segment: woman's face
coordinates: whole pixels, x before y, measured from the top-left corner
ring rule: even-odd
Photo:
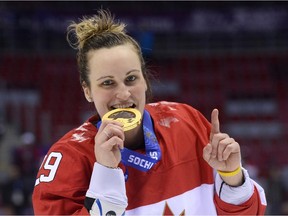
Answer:
[[[147,85],[142,73],[140,60],[136,53],[131,45],[127,44],[128,45],[122,45],[110,48],[104,48],[94,51],[88,52],[88,60],[90,87],[83,85],[85,96],[88,101],[93,101],[96,109],[101,118],[104,114],[113,109],[118,108],[126,108],[130,107],[138,109],[143,114],[145,104]]]

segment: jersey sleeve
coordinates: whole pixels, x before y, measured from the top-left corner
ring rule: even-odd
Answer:
[[[254,191],[252,195],[249,200],[239,205],[230,204],[225,202],[220,199],[218,195],[215,195],[214,200],[216,207],[218,216],[219,215],[263,215],[265,214],[266,204],[262,202],[261,201],[261,195],[258,190],[258,189],[255,185],[254,187]]]
[[[245,182],[240,186],[236,187],[232,187],[224,183],[224,182],[218,174],[216,176],[215,185],[216,189],[216,193],[214,199],[218,215],[234,214],[235,215],[264,215],[265,211],[267,205],[265,196],[264,189],[250,178],[246,169],[242,169],[245,178]]]
[[[128,204],[127,199],[126,192],[124,175],[122,169],[119,168],[117,169],[108,168],[103,166],[98,163],[95,163],[91,179],[89,188],[86,194],[85,206],[89,211],[90,215],[123,215]]]
[[[91,177],[92,169],[89,161],[82,153],[70,148],[57,145],[59,147],[52,148],[45,157],[37,175],[34,189],[32,197],[33,207],[35,215],[90,215],[84,205],[85,195],[88,189],[89,183]]]
[[[43,161],[38,172],[32,197],[34,215],[113,215],[113,211],[118,215],[124,213],[127,206],[127,201],[124,175],[122,169],[110,169],[95,162],[94,147],[94,141],[95,131],[91,133],[91,128],[87,129],[81,125],[76,131],[72,130],[52,146]]]

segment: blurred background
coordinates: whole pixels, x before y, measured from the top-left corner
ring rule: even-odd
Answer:
[[[76,52],[66,43],[66,29],[71,20],[76,21],[85,15],[93,15],[100,7],[109,9],[120,19],[128,23],[128,32],[140,42],[148,67],[155,75],[153,82],[154,100],[166,100],[187,103],[198,109],[209,119],[212,108],[219,108],[220,114],[221,130],[227,132],[239,142],[242,148],[243,164],[249,171],[251,176],[265,188],[268,201],[267,214],[288,214],[288,58],[288,2],[229,2],[153,1],[103,2],[99,1],[75,2],[51,2],[6,2],[0,1],[0,191],[0,214],[32,214],[31,197],[35,181],[35,176],[44,156],[51,145],[72,128],[79,126],[87,117],[93,114],[94,107],[85,100],[79,82],[75,56]]]

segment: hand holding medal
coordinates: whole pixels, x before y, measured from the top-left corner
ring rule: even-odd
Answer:
[[[130,108],[125,109],[115,109],[107,113],[103,116],[101,125],[95,138],[95,149],[94,149],[97,162],[107,167],[114,168],[118,167],[118,165],[121,160],[121,154],[120,149],[124,149],[124,143],[125,137],[124,132],[136,128],[141,122],[141,114],[138,110]]]
[[[116,168],[121,160],[124,165],[146,172],[150,170],[161,158],[161,151],[156,137],[153,131],[153,125],[152,120],[149,113],[145,109],[143,115],[143,128],[145,144],[145,150],[146,154],[141,154],[137,152],[124,147],[124,131],[128,131],[134,129],[141,124],[141,114],[138,110],[129,108],[130,109],[116,109],[109,112],[104,115],[101,121],[97,123],[98,133],[96,137],[100,137],[99,140],[105,143],[99,145],[100,147],[107,145],[107,146],[112,145],[101,153],[103,149],[99,150],[95,149],[95,153],[98,163],[111,168]],[[109,141],[115,136],[123,137],[122,145],[118,145]],[[126,181],[128,178],[128,171],[126,166],[125,177]],[[96,143],[95,148],[97,148],[97,142],[98,138],[94,138]],[[120,129],[121,133],[122,134],[118,134]],[[112,134],[112,129],[115,131]],[[112,157],[113,159],[109,158]]]

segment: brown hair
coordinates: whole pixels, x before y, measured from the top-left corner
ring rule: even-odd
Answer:
[[[98,14],[90,17],[83,17],[79,23],[72,22],[68,27],[67,40],[71,47],[78,50],[77,55],[77,60],[78,68],[80,75],[80,84],[82,85],[86,84],[90,89],[90,83],[88,75],[89,71],[87,61],[87,55],[89,51],[104,48],[110,48],[115,46],[127,44],[131,44],[134,48],[138,56],[141,63],[141,68],[143,75],[148,87],[146,95],[147,99],[150,99],[151,95],[152,95],[150,83],[141,49],[137,41],[127,34],[125,28],[126,24],[114,20],[114,16],[111,15],[110,11],[101,9],[102,10],[98,10]]]

